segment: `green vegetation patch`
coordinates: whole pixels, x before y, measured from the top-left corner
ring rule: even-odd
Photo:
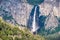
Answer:
[[[0,20],[0,40],[45,40],[45,38],[41,36],[35,35],[34,35],[31,33],[30,32],[27,28],[22,29],[24,30],[19,29],[19,27],[13,25],[5,22],[1,17]]]

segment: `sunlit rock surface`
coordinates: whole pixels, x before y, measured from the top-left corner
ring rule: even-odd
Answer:
[[[53,12],[51,12],[46,19],[45,24],[45,30],[51,30],[49,31],[54,30],[55,30],[56,27],[58,27],[58,21],[56,17],[54,16]]]
[[[27,22],[29,18],[30,13],[33,7],[34,7],[34,4],[33,5],[28,2],[27,2],[27,0],[0,0],[0,16],[3,17],[4,20],[10,23],[15,24],[15,25],[18,24],[19,25],[27,26]],[[58,24],[60,24],[60,22],[59,22],[60,20],[59,18],[60,18],[60,0],[57,1],[57,0],[44,0],[44,2],[43,3],[39,4],[40,9],[39,10],[41,12],[40,16],[46,16],[47,18],[46,18],[46,21],[44,22],[41,20],[40,21],[42,21],[44,23],[46,22],[46,25],[43,26],[46,26],[46,29],[49,29],[50,28],[49,26],[52,26],[53,28],[54,28],[58,26]],[[50,17],[48,16],[50,12],[50,14],[52,14],[52,15],[50,15]],[[54,16],[52,16],[54,14]],[[56,19],[55,17],[57,17]],[[47,19],[49,19],[48,21]],[[52,24],[50,24],[52,22]],[[42,19],[42,18],[39,18]],[[54,19],[52,20],[52,19]],[[58,20],[59,19],[59,21]],[[52,10],[53,10],[53,11]],[[52,11],[52,12],[51,12]],[[52,14],[53,13],[53,14]],[[54,26],[54,27],[53,27]]]
[[[34,5],[31,5],[29,3],[27,3],[27,0],[1,0],[1,3],[0,3],[1,5],[0,5],[0,15],[3,15],[5,14],[7,15],[10,16],[10,13],[17,22],[18,24],[23,24],[23,25],[26,25],[26,21],[28,19],[29,14],[31,12],[31,9],[33,8]],[[55,16],[60,17],[60,14],[59,15],[60,11],[59,10],[60,10],[59,8],[60,8],[60,7],[57,7],[55,5],[58,5],[58,3],[59,1],[55,2],[55,0],[44,0],[44,2],[38,6],[40,6],[40,10],[42,15],[48,15],[50,13],[51,10],[53,10]],[[52,5],[54,5],[53,7]],[[55,3],[55,4],[52,4]],[[4,11],[6,11],[4,12]],[[5,12],[7,12],[5,13]],[[52,8],[52,9],[51,9]],[[27,14],[27,15],[26,15]],[[22,19],[23,19],[23,20]],[[18,20],[18,21],[17,20]],[[23,22],[24,21],[24,22]]]

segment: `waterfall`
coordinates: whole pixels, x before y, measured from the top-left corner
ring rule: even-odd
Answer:
[[[34,5],[34,6],[30,14],[28,21],[27,26],[30,30],[32,33],[36,33],[37,29],[38,31],[39,25],[38,27],[39,23],[38,24],[39,20],[39,14],[40,14],[39,10],[39,6],[38,5]]]
[[[30,31],[35,32],[37,30],[36,26],[36,22],[35,17],[36,19],[35,15],[36,17],[36,11],[37,5],[35,8],[33,19],[32,26],[32,30]]]

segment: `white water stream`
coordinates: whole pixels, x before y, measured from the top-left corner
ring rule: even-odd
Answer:
[[[32,25],[32,29],[31,32],[35,32],[37,30],[36,25],[36,19],[35,21],[36,17],[35,19],[36,13],[37,5],[35,8],[33,19]]]

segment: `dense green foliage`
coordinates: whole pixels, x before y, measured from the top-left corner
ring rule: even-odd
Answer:
[[[19,27],[13,25],[5,22],[4,19],[3,21],[1,17],[0,19],[0,40],[45,40],[44,37],[36,35],[33,35],[32,32],[31,34],[29,30],[25,28],[23,29],[24,28],[20,29],[19,28]]]
[[[15,26],[6,22],[1,18],[0,19],[0,40],[60,40],[60,34],[58,33],[47,35],[43,36],[45,37],[41,36],[41,34],[39,35],[34,35],[26,28]],[[57,32],[59,30],[57,27]],[[44,34],[43,31],[42,34]]]

